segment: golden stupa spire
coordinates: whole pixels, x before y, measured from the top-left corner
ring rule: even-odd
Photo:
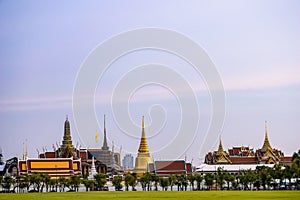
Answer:
[[[264,152],[265,152],[269,149],[272,149],[268,138],[267,123],[267,121],[265,121],[265,137],[263,146],[261,150]]]
[[[142,118],[142,135],[139,148],[138,151],[140,153],[148,153],[149,151],[149,150],[146,137],[145,128],[144,119],[144,115]]]
[[[223,151],[222,141],[221,134],[220,136],[220,140],[218,149],[218,153],[222,153],[224,150]]]

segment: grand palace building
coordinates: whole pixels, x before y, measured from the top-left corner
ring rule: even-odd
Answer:
[[[261,165],[272,166],[275,164],[283,164],[283,165],[292,163],[292,157],[286,157],[282,151],[272,147],[269,141],[267,126],[265,122],[265,136],[264,141],[262,147],[254,151],[254,149],[247,146],[243,146],[233,147],[227,151],[223,148],[221,136],[220,139],[218,149],[215,151],[207,153],[205,157],[204,163],[198,167],[198,171],[208,172],[215,171],[219,166],[230,171],[237,171],[243,169],[255,169],[255,167]]]

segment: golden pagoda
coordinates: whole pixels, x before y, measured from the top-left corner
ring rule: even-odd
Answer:
[[[268,137],[267,123],[265,120],[265,137],[264,142],[262,148],[257,151],[256,153],[259,160],[259,163],[263,163],[270,164],[279,163],[280,161],[280,157],[282,157],[284,156],[282,152],[276,149],[273,149],[270,144]]]
[[[135,165],[134,172],[138,175],[140,176],[141,175],[147,171],[147,167],[148,163],[152,162],[152,158],[150,157],[149,150],[146,137],[144,119],[144,115],[142,118],[142,136],[140,141],[140,145],[138,150],[138,154],[135,161]]]

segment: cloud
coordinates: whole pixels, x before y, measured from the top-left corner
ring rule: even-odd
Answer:
[[[1,100],[0,103],[0,111],[23,111],[42,110],[54,109],[70,107],[71,105],[71,97],[65,96],[50,96],[48,97],[35,97],[19,99],[11,99]]]

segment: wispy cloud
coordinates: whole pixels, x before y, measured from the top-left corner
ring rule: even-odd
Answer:
[[[0,111],[25,111],[40,110],[53,109],[70,107],[72,102],[72,101],[71,97],[65,96],[51,96],[47,97],[34,97],[19,99],[10,99],[0,100]]]

